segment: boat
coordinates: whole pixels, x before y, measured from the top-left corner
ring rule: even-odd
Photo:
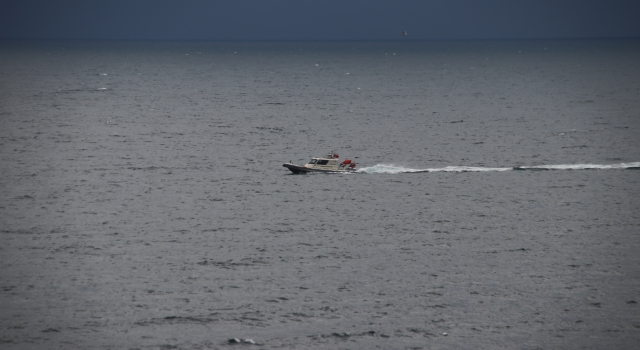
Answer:
[[[332,152],[323,157],[314,157],[306,165],[297,165],[290,162],[288,163],[284,163],[283,166],[287,168],[295,174],[300,174],[316,172],[325,173],[348,173],[356,171],[356,163],[349,159],[346,159],[341,162],[339,160],[339,155],[332,151]]]

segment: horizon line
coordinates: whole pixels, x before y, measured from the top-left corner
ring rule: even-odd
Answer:
[[[561,40],[566,41],[573,40],[577,41],[582,40],[639,40],[640,36],[616,36],[606,37],[533,37],[511,38],[457,38],[435,39],[331,39],[160,39],[118,38],[69,38],[47,37],[34,38],[30,37],[0,37],[0,41],[89,41],[112,42],[395,42],[410,42],[414,43],[423,42],[469,41],[537,41],[550,40],[548,41]]]

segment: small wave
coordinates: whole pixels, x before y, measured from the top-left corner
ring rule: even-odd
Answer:
[[[635,162],[631,163],[625,163],[605,165],[593,164],[571,164],[551,165],[529,166],[501,167],[497,168],[481,167],[457,166],[451,166],[440,168],[431,168],[419,169],[409,168],[388,164],[378,164],[373,166],[360,169],[356,172],[370,174],[390,174],[411,173],[434,172],[497,172],[513,170],[577,170],[600,169],[604,170],[609,169],[623,169],[640,170],[640,162]]]

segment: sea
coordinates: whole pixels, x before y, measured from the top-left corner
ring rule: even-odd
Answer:
[[[604,39],[598,40],[298,42],[0,41],[0,349],[632,349],[640,342],[640,39]],[[293,175],[282,163],[302,164],[332,151],[358,164],[356,173]]]

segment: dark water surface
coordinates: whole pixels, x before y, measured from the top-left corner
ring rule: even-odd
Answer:
[[[549,41],[394,43],[284,43],[2,42],[0,50],[0,348],[191,349],[239,347],[263,348],[440,349],[634,348],[640,341],[640,72],[640,40],[612,41]],[[359,163],[359,174],[291,175],[282,162],[301,163],[332,150]],[[245,344],[228,343],[234,337]]]

